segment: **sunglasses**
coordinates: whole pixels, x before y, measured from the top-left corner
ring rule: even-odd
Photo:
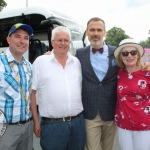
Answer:
[[[136,55],[138,51],[136,50],[131,50],[130,52],[126,51],[121,53],[122,55],[122,56],[126,57],[130,54],[129,53],[133,56],[135,56]]]

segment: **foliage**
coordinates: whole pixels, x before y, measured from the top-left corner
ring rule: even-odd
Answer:
[[[150,48],[150,37],[148,37],[148,39],[144,41],[140,41],[140,43],[138,44],[140,44],[145,48]]]
[[[114,27],[109,30],[108,31],[106,35],[106,37],[105,41],[111,45],[116,46],[118,46],[120,42],[121,41],[126,38],[131,38],[129,36],[125,34],[125,31],[120,28],[116,27]]]
[[[0,0],[0,13],[3,9],[3,8],[7,6],[7,4],[4,0]]]

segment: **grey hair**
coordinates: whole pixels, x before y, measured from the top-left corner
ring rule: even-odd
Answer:
[[[55,28],[52,30],[52,33],[51,40],[54,40],[57,32],[63,32],[68,34],[70,38],[71,41],[71,37],[70,30],[69,31],[68,27],[63,26],[59,26]]]

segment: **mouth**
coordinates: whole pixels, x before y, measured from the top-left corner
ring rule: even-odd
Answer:
[[[128,59],[125,61],[129,62],[133,62],[135,60],[133,59]]]
[[[21,49],[25,49],[25,46],[23,45],[17,45],[17,47]]]

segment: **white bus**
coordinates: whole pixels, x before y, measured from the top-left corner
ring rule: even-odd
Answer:
[[[41,7],[35,7],[31,6],[33,7],[27,7],[16,9],[4,11],[0,12],[0,52],[5,51],[5,50],[8,46],[7,41],[6,43],[6,38],[10,29],[13,24],[18,23],[24,23],[29,25],[33,28],[34,32],[33,36],[31,37],[30,42],[29,51],[25,52],[25,56],[32,64],[36,57],[37,57],[49,50],[52,50],[52,46],[50,42],[52,29],[60,25],[66,26],[70,29],[71,33],[71,47],[70,51],[74,56],[76,49],[87,45],[84,39],[85,37],[84,31],[85,31],[83,26],[78,23],[78,22],[64,14],[54,11],[51,10],[47,8]]]

